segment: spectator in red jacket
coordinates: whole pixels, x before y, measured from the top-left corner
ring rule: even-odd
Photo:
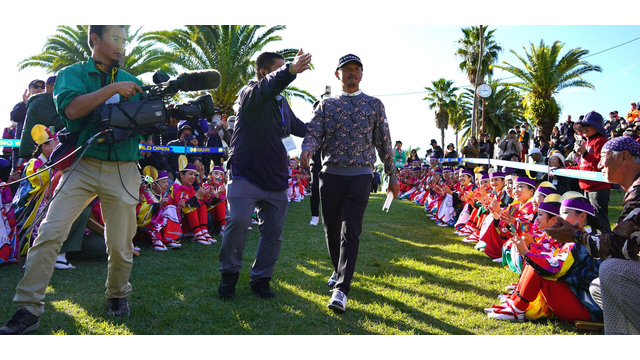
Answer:
[[[597,172],[602,148],[607,141],[606,132],[603,125],[603,118],[599,113],[592,111],[585,115],[584,119],[578,121],[574,126],[577,135],[582,136],[582,141],[575,140],[574,151],[580,158],[578,166],[566,167],[569,169],[574,169]],[[610,223],[608,217],[608,210],[611,187],[609,183],[585,180],[579,179],[579,185],[594,208],[597,217],[603,225],[603,231],[607,232],[610,231]]]

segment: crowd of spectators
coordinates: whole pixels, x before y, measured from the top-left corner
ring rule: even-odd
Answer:
[[[443,227],[453,227],[466,243],[470,243],[502,266],[520,274],[520,282],[508,286],[508,292],[500,296],[501,304],[485,309],[490,318],[506,320],[538,319],[555,315],[562,320],[603,321],[602,303],[599,298],[598,268],[607,257],[593,250],[586,241],[562,242],[544,231],[564,222],[580,225],[579,233],[611,234],[608,215],[610,183],[556,176],[549,172],[536,172],[520,166],[494,168],[473,163],[439,162],[443,159],[472,158],[506,160],[547,166],[551,169],[572,169],[586,171],[601,171],[604,154],[623,146],[634,157],[640,156],[640,151],[629,144],[630,138],[640,149],[640,122],[637,103],[632,103],[625,119],[612,110],[606,120],[596,112],[591,112],[573,122],[571,116],[553,130],[549,140],[538,131],[534,138],[527,123],[516,126],[503,137],[479,134],[479,140],[472,136],[459,152],[452,142],[443,149],[434,138],[427,153],[429,164],[424,164],[415,149],[406,154],[398,140],[394,152],[394,164],[400,170],[401,198],[423,205],[428,217]],[[225,153],[187,153],[143,151],[138,166],[142,180],[138,195],[137,217],[138,231],[135,241],[150,240],[152,250],[165,251],[181,247],[181,242],[188,236],[201,245],[210,245],[216,242],[214,235],[224,233],[227,213]],[[11,125],[4,130],[3,138],[21,140],[19,147],[4,147],[0,163],[2,224],[0,229],[8,240],[0,244],[0,262],[17,262],[38,235],[38,225],[45,215],[61,173],[55,169],[42,171],[59,140],[55,134],[63,127],[52,97],[56,76],[45,80],[33,80],[11,113]],[[218,109],[214,116],[195,122],[181,121],[165,133],[141,138],[140,144],[179,147],[226,148],[234,129],[235,116],[228,117]],[[104,224],[98,199],[90,204],[74,224],[68,241],[58,255],[55,269],[74,269],[65,254],[90,249],[99,257],[106,257],[103,238]],[[301,168],[297,158],[289,161],[288,202],[299,202],[309,194],[309,170]],[[372,193],[376,191],[381,182],[377,171],[373,177]],[[628,247],[626,255],[637,259],[637,247]],[[633,226],[637,226],[637,211]],[[134,245],[138,256],[140,248]]]
[[[598,112],[589,112],[574,123],[569,115],[560,127],[555,127],[549,142],[539,132],[529,145],[528,126],[510,129],[505,139],[496,138],[492,141],[488,134],[481,134],[479,143],[473,136],[462,150],[463,158],[490,158],[513,161],[512,167],[478,165],[454,166],[433,155],[425,165],[407,164],[400,172],[401,193],[398,197],[423,206],[428,218],[440,227],[452,227],[463,242],[471,244],[505,269],[519,273],[519,282],[506,285],[506,293],[498,296],[499,304],[484,309],[490,319],[520,321],[555,317],[561,320],[603,323],[606,334],[637,334],[640,330],[639,303],[631,297],[640,290],[637,275],[622,274],[627,271],[637,274],[640,245],[636,233],[640,228],[640,218],[634,204],[639,196],[640,141],[632,130],[618,137],[610,125],[624,126],[628,123],[612,112],[606,122]],[[520,164],[524,153],[530,164],[544,165],[551,169],[570,169],[604,173],[604,181],[593,181],[554,175],[550,172],[535,172]],[[620,184],[627,193],[623,205],[623,212],[612,232],[608,215],[610,183]],[[627,117],[631,124],[639,123],[637,104],[633,103]],[[601,284],[605,275],[609,284]],[[602,264],[607,272],[599,271]]]

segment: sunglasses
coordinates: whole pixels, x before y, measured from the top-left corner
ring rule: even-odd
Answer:
[[[39,89],[45,89],[45,85],[41,85],[43,86],[35,84],[31,86],[32,88]]]
[[[121,45],[124,47],[125,47],[130,43],[125,39],[121,38],[117,36],[109,36],[108,39],[115,45]]]

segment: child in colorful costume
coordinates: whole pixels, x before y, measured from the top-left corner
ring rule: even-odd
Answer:
[[[214,188],[205,183],[196,191],[194,185],[195,185],[197,169],[196,165],[186,163],[186,158],[179,158],[179,173],[174,183],[170,188],[169,192],[173,202],[177,205],[178,211],[181,216],[183,233],[192,232],[194,241],[204,245],[211,245],[217,241],[209,234],[208,229],[207,207],[218,203],[217,194]]]
[[[212,217],[213,221],[212,229],[220,229],[220,235],[223,231],[226,224],[226,178],[224,169],[220,166],[215,166],[209,174],[209,181],[212,187],[214,188],[218,195],[217,197],[221,202],[209,207],[209,212]]]
[[[564,243],[556,241],[552,238],[546,236],[538,242],[528,245],[521,236],[515,238],[516,245],[527,263],[514,292],[502,298],[504,303],[485,310],[491,319],[523,321],[526,316],[526,311],[530,304],[541,293],[547,305],[561,321],[602,321],[603,312],[593,299],[589,291],[589,285],[597,276],[602,260],[591,257],[583,245],[575,242]],[[595,210],[588,200],[578,193],[569,192],[563,195],[559,213],[567,222],[580,224],[586,232],[593,232],[592,227],[599,224],[595,219]]]
[[[476,215],[478,219],[475,223],[470,221],[467,224],[465,228],[455,234],[462,236],[466,236],[461,241],[469,243],[477,243],[479,240],[493,224],[493,217],[491,209],[494,207],[503,208],[508,205],[508,196],[506,195],[505,180],[505,174],[501,172],[495,171],[489,175],[490,185],[490,190],[486,189],[480,193],[480,197],[478,211]]]
[[[489,174],[486,172],[476,172],[476,184],[477,188],[473,194],[473,200],[470,209],[473,209],[470,216],[465,225],[460,233],[468,233],[469,235],[463,240],[466,242],[476,242],[478,238],[474,238],[473,235],[475,232],[479,232],[482,225],[483,216],[485,212],[488,212],[481,201],[489,199],[493,191]]]
[[[291,159],[289,163],[289,185],[287,191],[289,201],[300,202],[304,197],[308,195],[306,189],[308,182],[304,173],[303,169],[299,168],[298,163],[296,159]]]
[[[11,188],[8,186],[2,186],[0,189],[0,209],[2,217],[0,220],[0,264],[7,263],[17,263],[18,261],[19,254],[15,224],[15,220],[14,209],[12,201],[12,197]],[[3,158],[0,158],[0,167],[10,167],[11,165],[9,161]],[[0,185],[5,185],[6,183],[0,180]]]
[[[23,174],[27,179],[22,181],[13,199],[15,211],[17,235],[24,241],[20,241],[21,254],[25,255],[32,242],[38,235],[38,230],[48,208],[48,204],[51,200],[53,192],[62,173],[51,169],[43,171],[51,153],[59,142],[56,136],[51,129],[38,123],[31,130],[31,134],[36,146],[33,156],[25,166]],[[84,223],[78,233],[69,233],[69,238],[79,239],[79,243],[66,241],[61,248],[56,260],[55,269],[75,269],[75,267],[66,260],[66,252],[76,250],[83,239]]]
[[[540,212],[540,208],[548,198],[551,203],[557,202],[558,210],[560,205],[560,195],[555,193],[555,189],[551,183],[547,182],[543,182],[537,189],[532,202],[534,210],[536,214],[532,227],[531,232],[523,234],[524,239],[527,244],[536,243],[546,235],[543,230],[547,227],[540,228],[540,223],[538,219]],[[513,241],[507,241],[503,246],[502,264],[504,268],[508,269],[517,273],[521,274],[524,267],[524,261]],[[547,208],[551,205],[547,204],[543,206]],[[541,213],[544,215],[549,213],[549,211]]]
[[[514,188],[514,202],[498,214],[496,209],[492,209],[495,218],[500,220],[494,220],[494,224],[497,223],[497,229],[490,229],[480,240],[476,246],[477,249],[483,249],[486,254],[496,262],[502,263],[502,247],[508,240],[514,236],[521,236],[525,233],[531,233],[532,229],[534,215],[533,198],[535,191],[535,181],[527,177],[517,177],[513,180]]]
[[[474,186],[475,186],[473,181],[474,175],[472,171],[467,169],[461,169],[459,172],[459,185],[454,189],[444,189],[448,194],[452,195],[453,200],[452,204],[455,209],[460,209],[456,211],[459,215],[454,227],[457,231],[461,230],[465,225],[471,214],[470,207],[468,203],[473,193]]]
[[[169,193],[168,174],[166,171],[161,171],[154,176],[148,175],[151,181],[141,187],[141,201],[137,207],[137,219],[138,227],[149,234],[152,242],[152,249],[158,251],[166,251],[169,249],[176,249],[181,247],[179,240],[182,235],[180,220],[177,208],[172,199]]]

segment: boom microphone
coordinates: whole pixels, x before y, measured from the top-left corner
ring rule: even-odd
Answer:
[[[209,70],[205,70],[191,71],[179,74],[174,82],[178,82],[178,88],[183,91],[187,92],[192,91],[197,91],[212,90],[218,88],[221,82],[221,74],[216,70],[211,69]]]

